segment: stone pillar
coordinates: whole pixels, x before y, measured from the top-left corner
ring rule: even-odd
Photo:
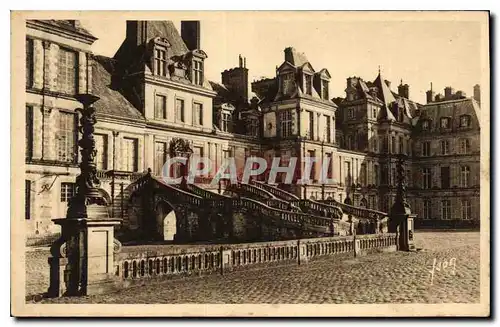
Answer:
[[[51,43],[45,40],[43,44],[45,49],[44,64],[44,70],[45,68],[44,76],[45,74],[44,81],[44,86],[47,90],[52,91],[57,91],[58,62],[59,52],[59,47],[57,44]]]
[[[42,89],[44,85],[44,62],[45,50],[41,39],[33,39],[33,50],[34,54],[33,63],[34,64],[33,71],[33,89]]]
[[[307,253],[307,249],[306,244],[303,244],[299,239],[297,242],[298,263],[299,265],[304,264],[305,264],[308,262]]]
[[[55,114],[52,108],[48,106],[41,108],[42,128],[42,148],[41,146],[42,158],[45,160],[55,160],[55,149],[56,145],[55,143],[54,122],[54,118]]]
[[[78,52],[78,70],[77,74],[78,86],[78,93],[87,93],[87,70],[88,72],[87,65],[87,54],[84,52]]]
[[[221,275],[232,270],[232,252],[230,248],[226,248],[222,247],[220,249],[221,262],[220,271]]]

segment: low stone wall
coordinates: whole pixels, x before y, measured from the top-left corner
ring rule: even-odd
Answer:
[[[143,283],[149,280],[195,276],[217,273],[222,274],[233,271],[265,266],[297,264],[304,264],[309,261],[334,257],[352,257],[378,251],[396,251],[396,234],[386,233],[382,234],[351,236],[342,236],[281,241],[238,244],[208,245],[204,246],[196,245],[162,249],[138,253],[124,251],[115,256],[115,273],[119,280],[123,280],[124,286]]]

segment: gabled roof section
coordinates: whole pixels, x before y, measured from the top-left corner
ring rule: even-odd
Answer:
[[[144,121],[144,118],[139,110],[136,109],[123,95],[118,89],[114,89],[112,85],[112,78],[116,63],[114,59],[102,56],[94,56],[92,79],[92,85],[93,93],[101,98],[95,103],[97,115],[98,114]]]
[[[326,79],[331,79],[331,76],[329,72],[326,68],[321,69],[319,72],[315,73],[321,77],[321,78]]]
[[[396,101],[396,100],[389,88],[382,77],[380,72],[377,77],[374,81],[373,84],[378,87],[379,93],[379,99],[383,101],[388,108],[390,104]]]
[[[315,72],[314,68],[312,66],[309,62],[304,63],[302,66],[299,67],[303,70],[301,71],[309,72],[314,74]]]
[[[291,63],[287,61],[285,61],[279,66],[277,70],[279,73],[288,68],[288,69],[292,71],[296,71],[296,67]]]

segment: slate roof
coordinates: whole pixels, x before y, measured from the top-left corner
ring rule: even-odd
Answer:
[[[94,56],[94,59],[92,75],[92,83],[93,93],[101,98],[95,103],[95,105],[97,114],[126,118],[136,120],[144,120],[143,114],[133,106],[118,89],[113,88],[112,77],[116,64],[114,59],[102,56]]]
[[[63,29],[78,33],[94,39],[94,41],[98,39],[93,35],[78,22],[76,25],[71,21],[69,20],[39,20],[37,21],[41,22],[55,26],[59,27]]]
[[[441,117],[452,117],[452,128],[454,129],[458,128],[460,123],[459,118],[462,115],[471,115],[471,127],[474,129],[480,129],[479,119],[478,118],[480,109],[476,101],[471,98],[465,98],[463,99],[435,102],[426,104],[421,107],[421,114],[418,120],[420,122],[424,120],[430,120],[431,122],[432,129],[438,131],[439,129],[439,121]]]

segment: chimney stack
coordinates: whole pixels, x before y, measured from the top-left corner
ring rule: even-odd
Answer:
[[[432,103],[434,101],[435,93],[433,91],[433,86],[431,81],[430,86],[430,91],[429,89],[426,93],[426,99],[427,104],[430,103]]]
[[[478,102],[479,106],[481,102],[480,103],[481,98],[480,91],[480,85],[476,84],[473,89],[473,98]]]
[[[409,99],[409,85],[407,84],[403,84],[403,83],[402,79],[401,82],[399,86],[398,87],[398,94],[402,97]]]
[[[193,50],[200,49],[200,36],[201,32],[200,25],[200,21],[181,21],[181,36],[188,49],[191,51]]]
[[[451,87],[447,86],[449,87],[445,87],[444,92],[444,96],[445,100],[447,100],[452,99],[455,92],[455,90]]]

